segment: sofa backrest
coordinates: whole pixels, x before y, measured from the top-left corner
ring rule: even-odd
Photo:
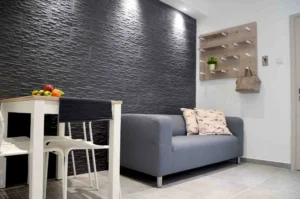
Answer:
[[[175,136],[187,135],[186,128],[186,126],[184,118],[182,115],[168,115],[172,120],[172,135]]]

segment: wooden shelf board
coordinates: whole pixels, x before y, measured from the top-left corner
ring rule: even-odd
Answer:
[[[206,50],[218,48],[224,48],[224,49],[228,48],[228,45],[226,44],[221,45],[209,46],[208,47],[200,48],[200,52],[202,50],[203,51],[204,50],[205,51]],[[226,46],[226,48],[222,47],[225,46]]]
[[[228,32],[226,31],[216,31],[216,32],[205,34],[199,36],[200,40],[204,40],[203,39],[205,40],[207,38],[217,36],[222,36],[226,37],[228,34]]]

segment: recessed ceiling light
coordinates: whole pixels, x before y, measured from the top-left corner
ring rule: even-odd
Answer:
[[[187,8],[183,8],[183,11],[187,11],[188,9]]]

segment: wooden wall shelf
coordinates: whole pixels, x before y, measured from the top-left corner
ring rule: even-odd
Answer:
[[[201,35],[199,36],[200,48],[200,80],[209,80],[229,78],[236,78],[240,76],[243,76],[247,67],[251,68],[254,75],[257,75],[257,31],[257,22],[246,24],[222,30],[206,34]],[[218,64],[216,70],[210,72],[209,66],[206,62],[210,56],[218,57]]]
[[[219,31],[215,32],[203,35],[199,37],[201,39],[199,40],[205,41],[207,39],[214,37],[225,37],[229,34],[225,31]]]

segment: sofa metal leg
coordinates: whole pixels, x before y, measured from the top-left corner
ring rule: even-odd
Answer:
[[[162,185],[163,177],[157,177],[157,186],[158,188],[162,188]]]
[[[238,157],[236,160],[236,164],[240,164],[241,162],[241,157]]]

